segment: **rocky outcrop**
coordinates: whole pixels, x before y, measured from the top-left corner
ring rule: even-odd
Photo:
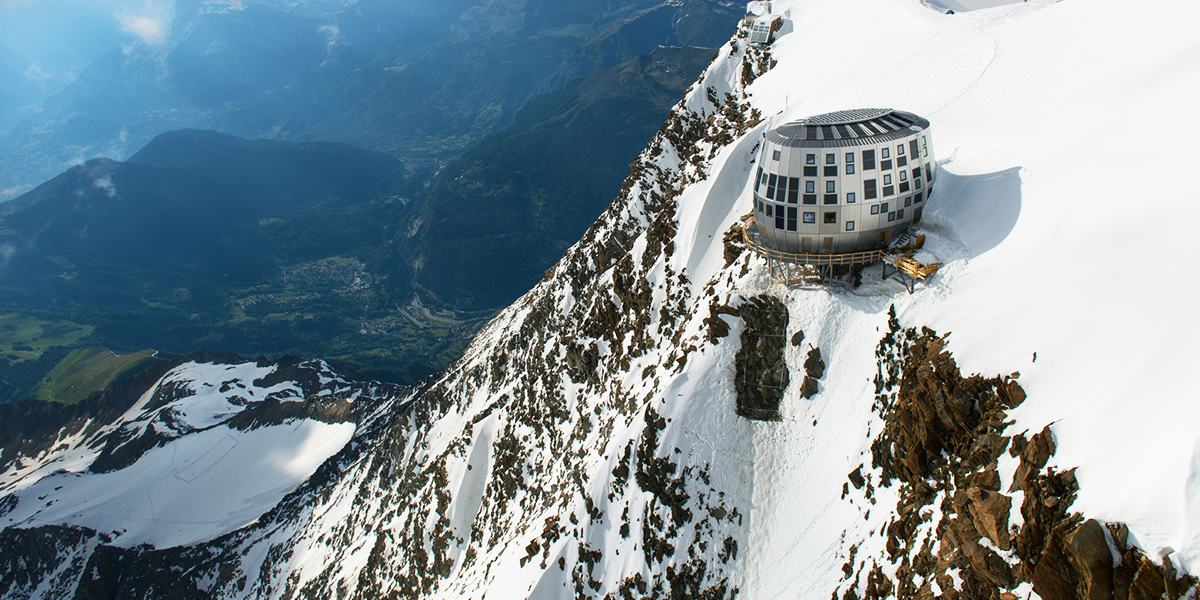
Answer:
[[[801,393],[804,398],[808,399],[815,395],[819,390],[818,380],[822,378],[826,367],[819,348],[813,347],[809,351],[804,364],[805,374],[801,387]],[[797,340],[793,337],[793,345]]]
[[[1016,373],[1006,376],[962,375],[946,346],[947,337],[928,329],[901,328],[892,310],[889,330],[877,347],[876,408],[886,425],[872,447],[874,473],[883,485],[898,485],[900,499],[886,531],[885,555],[865,558],[852,547],[844,570],[846,578],[834,597],[878,599],[886,598],[1015,600],[1017,587],[1027,585],[1044,600],[1153,600],[1182,598],[1196,587],[1196,577],[1178,574],[1168,557],[1156,562],[1129,543],[1127,526],[1117,523],[1103,524],[1071,510],[1078,486],[1073,472],[1045,468],[1056,447],[1049,427],[1027,438],[1025,433],[1006,437],[1007,413],[1027,398]],[[1011,482],[1000,481],[999,460],[1005,454],[1020,461]],[[861,469],[850,474],[849,480],[873,502],[870,475],[864,479]],[[890,579],[880,567],[884,562],[892,565],[895,577]],[[1020,525],[1013,523],[1013,507],[1019,501]]]
[[[786,330],[788,319],[787,307],[773,296],[761,295],[752,298],[740,307],[740,314],[746,325],[741,337],[741,346],[735,358],[737,369],[735,383],[737,395],[737,414],[759,420],[780,420],[779,406],[789,382],[789,371],[785,360]]]

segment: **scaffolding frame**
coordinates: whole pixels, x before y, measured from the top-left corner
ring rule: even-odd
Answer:
[[[916,280],[925,280],[940,268],[941,263],[924,265],[912,258],[913,254],[923,246],[925,235],[913,236],[911,229],[907,229],[895,240],[894,247],[861,252],[837,254],[789,253],[770,248],[762,243],[756,220],[751,216],[743,222],[742,241],[757,254],[766,259],[769,274],[788,287],[810,285],[827,286],[848,284],[835,279],[834,266],[867,266],[880,262],[884,263],[883,281],[896,274],[909,293],[914,293]],[[888,264],[895,268],[894,273],[888,274]]]

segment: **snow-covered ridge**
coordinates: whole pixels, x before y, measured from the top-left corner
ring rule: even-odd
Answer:
[[[5,525],[25,528],[56,524],[84,527],[108,534],[113,545],[128,547],[143,544],[164,547],[203,542],[254,521],[313,473],[320,464],[343,447],[356,430],[352,403],[364,394],[395,393],[393,386],[364,385],[348,381],[323,362],[288,359],[274,363],[245,362],[230,364],[189,361],[172,368],[154,382],[120,418],[99,428],[82,427],[37,456],[17,456],[0,475],[0,491],[6,492],[9,508],[0,520]]]

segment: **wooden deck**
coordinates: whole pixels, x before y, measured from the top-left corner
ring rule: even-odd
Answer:
[[[757,225],[753,216],[743,221],[742,236],[744,243],[758,255],[766,258],[772,273],[778,272],[782,282],[788,285],[826,283],[831,279],[832,267],[836,265],[868,265],[880,262],[884,263],[883,276],[884,280],[896,274],[912,294],[915,290],[915,283],[919,280],[926,280],[940,269],[943,263],[923,264],[911,257],[924,246],[925,238],[923,234],[898,247],[861,252],[837,254],[793,253],[782,252],[765,246],[757,234]],[[893,267],[893,272],[889,275],[888,266]]]

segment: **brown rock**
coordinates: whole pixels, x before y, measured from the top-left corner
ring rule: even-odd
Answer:
[[[801,389],[801,394],[805,399],[809,399],[819,391],[818,384],[814,378],[806,375],[802,382]]]
[[[1129,600],[1160,600],[1166,591],[1163,572],[1160,567],[1147,558],[1143,557],[1129,590]]]
[[[1107,542],[1103,526],[1093,519],[1088,519],[1068,535],[1066,547],[1075,566],[1080,580],[1079,598],[1090,600],[1107,600],[1113,597],[1113,557]]]
[[[1008,526],[1011,507],[1011,498],[999,493],[979,488],[970,488],[967,492],[969,514],[979,535],[989,539],[1001,550],[1008,551],[1011,547],[1011,537]]]
[[[1054,454],[1055,450],[1052,434],[1048,425],[1025,444],[1020,444],[1015,437],[1013,443],[1014,447],[1021,445],[1021,461],[1014,475],[1014,480],[1008,491],[1022,490],[1028,478],[1038,473],[1045,465],[1049,457]]]
[[[1000,556],[975,542],[963,539],[960,550],[970,566],[971,570],[977,577],[990,583],[995,587],[1012,588],[1016,583],[1010,567]]]
[[[972,485],[986,490],[999,491],[1001,486],[999,475],[994,465],[974,475],[972,479]]]
[[[809,352],[806,360],[804,366],[808,377],[815,379],[822,379],[826,366],[822,358],[820,349],[814,347]]]
[[[1031,577],[1034,591],[1044,600],[1077,600],[1076,590],[1078,586],[1078,581],[1073,570],[1056,537],[1051,539],[1045,550],[1037,562]]]

